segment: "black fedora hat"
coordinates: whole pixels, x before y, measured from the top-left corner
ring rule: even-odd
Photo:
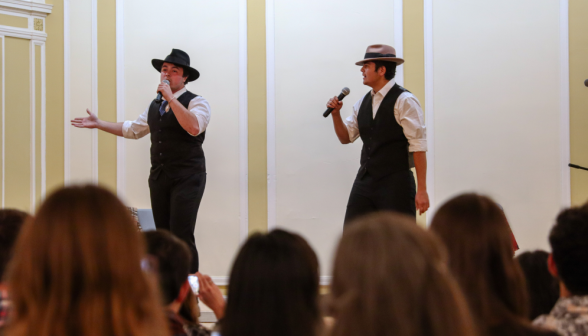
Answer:
[[[156,59],[152,59],[152,64],[157,71],[161,73],[161,69],[164,62],[170,63],[181,66],[185,69],[184,75],[188,75],[187,81],[190,82],[198,79],[200,75],[198,71],[190,66],[190,60],[189,55],[185,52],[181,50],[177,49],[172,49],[172,52],[163,60]]]

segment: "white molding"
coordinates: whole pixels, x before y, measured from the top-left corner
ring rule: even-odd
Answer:
[[[569,207],[571,204],[571,190],[570,169],[568,165],[570,162],[570,99],[569,76],[569,4],[568,0],[560,0],[560,92],[560,153],[561,185],[561,207]]]
[[[36,78],[36,64],[35,45],[33,40],[31,40],[29,46],[29,73],[30,85],[29,89],[30,95],[30,209],[31,213],[35,211],[36,191],[36,112],[36,87],[35,82]]]
[[[70,89],[71,85],[70,69],[70,47],[71,43],[70,36],[70,0],[63,0],[64,10],[64,184],[67,185],[71,182],[71,149],[70,145],[71,135],[70,129],[72,127],[70,123],[71,117],[70,97],[71,93]]]
[[[10,15],[12,16],[21,17],[29,19],[33,18],[32,17],[30,14],[26,13],[16,12],[9,10],[7,10],[3,8],[0,6],[0,14]],[[30,28],[30,24],[28,29],[33,29],[31,28]]]
[[[0,35],[19,38],[45,42],[47,38],[47,34],[44,32],[34,30],[25,28],[12,27],[10,26],[0,25]]]
[[[46,195],[46,174],[47,170],[46,163],[46,47],[45,43],[39,44],[41,47],[41,164],[41,201],[45,199]]]
[[[18,0],[0,0],[0,10],[16,14],[31,16],[45,17],[52,12],[53,5],[28,1]]]
[[[397,57],[403,58],[403,0],[394,0],[393,15],[394,19],[393,23],[394,25],[393,29],[394,35],[394,49],[395,47]],[[396,81],[399,85],[404,86],[404,66],[401,65],[396,68],[396,73],[395,77]]]
[[[97,0],[92,0],[91,4],[92,8],[91,19],[91,40],[92,44],[91,63],[91,84],[92,106],[92,112],[99,117],[98,90],[98,25]],[[99,161],[98,146],[98,129],[92,129],[92,159],[91,157],[92,165],[92,181],[97,184],[99,177],[99,166],[98,159]]]
[[[211,278],[214,284],[218,286],[228,286],[229,282],[229,277],[227,276],[211,276]]]
[[[228,286],[229,284],[229,277],[227,276],[210,276],[216,286]],[[332,280],[332,276],[320,276],[320,278],[319,282],[320,286],[328,286],[331,284]]]
[[[2,94],[2,207],[5,208],[5,147],[6,149],[5,142],[5,110],[5,60],[5,38],[6,37],[2,36]]]
[[[239,150],[240,180],[240,240],[242,243],[247,239],[249,230],[248,226],[249,222],[248,201],[248,107],[247,62],[247,0],[239,0]]]
[[[268,219],[268,231],[276,227],[276,134],[275,129],[276,125],[275,106],[275,23],[274,0],[266,0],[266,66],[267,120],[267,177]]]
[[[436,204],[435,201],[435,150],[434,107],[434,71],[433,29],[433,0],[424,0],[424,42],[425,64],[425,120],[427,132],[427,143],[428,147],[427,156],[427,187],[429,196],[430,206],[426,216],[427,224],[430,224],[434,214]]]
[[[124,49],[124,0],[116,0],[116,81],[117,103],[117,122],[125,122],[125,90]],[[117,195],[123,199],[126,191],[126,174],[125,141],[125,137],[117,137]]]

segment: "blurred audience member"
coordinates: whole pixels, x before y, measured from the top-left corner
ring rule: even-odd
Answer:
[[[533,327],[528,319],[528,305],[524,277],[519,265],[513,258],[513,248],[509,226],[503,212],[496,203],[487,197],[474,194],[465,194],[453,198],[439,208],[431,224],[431,230],[439,235],[449,251],[449,264],[467,298],[477,324],[481,329],[482,334],[491,336],[528,335],[556,335],[555,333]]]
[[[10,306],[8,294],[8,289],[4,281],[5,270],[8,263],[12,256],[12,250],[21,228],[23,224],[30,216],[25,212],[13,209],[0,209],[0,330],[2,330],[6,323],[8,311]]]
[[[155,336],[168,335],[154,276],[147,275],[141,268],[141,261],[145,256],[144,242],[134,225],[128,211],[112,193],[95,186],[76,186],[62,189],[49,196],[40,207],[35,218],[24,225],[15,247],[14,256],[8,271],[8,281],[12,303],[7,336],[113,336]]]
[[[148,253],[157,259],[159,282],[168,319],[169,327],[172,335],[202,336],[210,335],[210,331],[200,325],[198,319],[199,311],[196,298],[188,280],[191,256],[187,245],[168,231],[162,230],[145,232]],[[222,296],[219,289],[218,294],[222,300]]]
[[[530,311],[529,318],[532,320],[540,315],[549,313],[554,306],[559,297],[559,285],[557,279],[552,276],[549,271],[547,262],[549,254],[545,251],[538,250],[531,252],[527,251],[519,255],[516,259],[521,267],[526,279],[526,286],[530,304]]]
[[[559,279],[560,297],[555,306],[549,314],[541,316],[535,320],[534,324],[555,330],[565,336],[573,336],[588,335],[588,210],[584,208],[572,208],[562,212],[558,217],[555,225],[552,229],[549,237],[552,253],[549,257],[548,262],[549,270],[553,276]]]
[[[319,284],[319,267],[317,258],[313,250],[302,237],[282,230],[274,230],[266,234],[257,233],[251,236],[240,250],[232,267],[228,289],[228,299],[224,317],[220,322],[220,331],[223,336],[315,336],[320,332],[322,325],[318,304]]]
[[[335,322],[332,332],[332,336],[471,336],[477,334],[464,297],[448,269],[446,253],[442,245],[434,235],[415,225],[414,218],[392,213],[377,213],[358,219],[344,231],[335,256],[332,286],[331,309]]]

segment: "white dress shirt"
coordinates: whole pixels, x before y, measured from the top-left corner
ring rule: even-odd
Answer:
[[[187,110],[191,113],[196,116],[199,128],[199,133],[195,135],[188,133],[193,136],[197,136],[205,131],[210,120],[210,106],[206,99],[202,98],[201,96],[197,96],[190,101]],[[147,122],[149,107],[135,120],[133,121],[128,120],[123,123],[122,131],[124,138],[134,139],[138,139],[143,137],[148,134],[149,134],[150,130]],[[177,98],[187,91],[185,87],[173,94]],[[166,113],[170,112],[169,103],[166,109]]]
[[[424,121],[423,112],[419,102],[415,96],[409,92],[403,92],[398,98],[394,107],[394,115],[397,122],[403,128],[403,132],[409,143],[409,152],[416,152],[427,151],[426,129]],[[363,101],[364,97],[357,101],[353,107],[353,115],[347,117],[344,123],[348,130],[350,141],[353,142],[360,136],[359,131],[357,118],[359,110]],[[379,92],[375,93],[371,91],[373,116],[374,120],[381,103],[386,95],[395,84],[395,80],[391,79]]]

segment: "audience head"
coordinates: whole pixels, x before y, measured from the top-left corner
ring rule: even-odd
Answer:
[[[588,207],[584,206],[583,208],[572,208],[562,211],[557,218],[556,223],[550,233],[549,240],[552,250],[552,255],[550,265],[550,269],[555,276],[557,276],[571,295],[588,295],[588,258]]]
[[[430,229],[438,235],[445,244],[449,253],[449,265],[461,286],[475,316],[479,319],[478,323],[487,328],[500,323],[516,321],[528,318],[527,309],[528,305],[523,274],[518,264],[513,258],[511,232],[504,213],[493,200],[487,197],[475,194],[463,194],[452,199],[439,208],[432,221]]]
[[[528,251],[521,254],[516,258],[525,276],[530,305],[529,319],[533,320],[540,315],[549,313],[554,306],[559,297],[559,287],[558,282],[550,273],[548,269],[548,259],[549,253],[539,250],[531,252]]]
[[[362,335],[371,336],[393,335],[398,336],[454,336],[477,335],[464,297],[448,269],[446,261],[446,253],[442,245],[434,235],[417,226],[414,219],[396,213],[376,213],[356,220],[349,225],[344,232],[336,252],[331,290],[332,294],[331,310],[336,320],[333,331],[334,336]]]
[[[12,303],[11,317],[8,334],[12,336],[29,335],[47,336],[52,335],[70,336],[77,335],[94,336],[117,335],[166,335],[166,326],[155,282],[141,268],[141,261],[145,254],[144,243],[127,210],[115,195],[104,189],[94,186],[76,186],[62,189],[49,196],[40,207],[34,219],[26,223],[15,246],[13,259],[9,269],[8,280]]]
[[[12,255],[12,250],[22,226],[26,220],[30,218],[30,215],[22,211],[14,209],[0,209],[0,282],[3,281],[6,267]]]
[[[222,336],[263,336],[316,335],[321,321],[318,305],[319,281],[319,269],[318,260],[313,250],[301,236],[278,229],[266,234],[257,233],[251,236],[239,251],[230,273],[230,282],[228,288],[228,300],[224,317],[221,323]]]
[[[163,298],[164,304],[169,305],[175,302],[182,303],[190,290],[190,287],[187,279],[189,274],[191,256],[187,245],[168,231],[164,230],[157,230],[155,231],[149,231],[144,233],[147,247],[147,253],[156,258],[157,264],[160,288]]]

